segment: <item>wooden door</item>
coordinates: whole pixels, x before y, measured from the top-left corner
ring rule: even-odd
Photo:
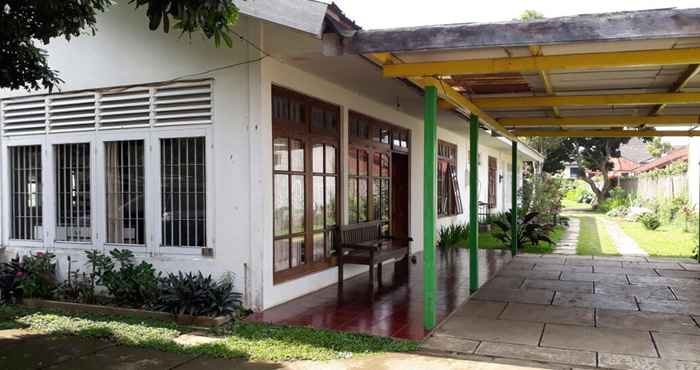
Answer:
[[[493,209],[497,207],[497,159],[493,157],[489,156],[488,159],[488,200],[489,208]]]
[[[409,156],[405,154],[392,153],[392,167],[391,171],[392,175],[391,185],[392,191],[392,208],[391,227],[393,236],[401,238],[407,238],[409,234]]]

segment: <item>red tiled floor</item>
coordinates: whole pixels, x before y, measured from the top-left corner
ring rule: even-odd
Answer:
[[[247,320],[276,324],[306,326],[322,329],[338,330],[375,335],[417,340],[422,339],[429,333],[422,328],[423,316],[423,286],[422,255],[417,255],[418,264],[410,265],[408,276],[394,275],[393,262],[384,266],[383,286],[375,292],[373,302],[370,298],[368,284],[368,272],[345,281],[342,300],[338,300],[336,284],[251,316]],[[438,322],[442,321],[454,310],[468,299],[468,255],[465,249],[443,251],[438,250],[437,261],[437,289],[436,293]],[[496,273],[511,258],[508,252],[482,250],[479,256],[480,280],[482,284]]]

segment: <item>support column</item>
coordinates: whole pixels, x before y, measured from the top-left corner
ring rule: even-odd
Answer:
[[[518,180],[517,176],[518,172],[517,168],[518,155],[517,142],[513,140],[512,145],[512,182],[511,186],[512,196],[511,204],[512,204],[511,218],[510,222],[512,226],[511,229],[512,234],[511,237],[511,249],[512,257],[516,255],[518,251],[518,224],[517,222],[518,218],[517,195],[517,186]]]
[[[476,291],[479,287],[478,250],[478,190],[478,148],[479,126],[479,119],[477,115],[472,114],[469,118],[469,140],[470,146],[469,171],[470,175],[469,184],[469,235],[468,239],[469,247],[469,282],[470,292]]]
[[[437,173],[436,160],[437,154],[436,150],[437,144],[437,89],[433,86],[425,87],[424,106],[424,168],[423,207],[424,211],[423,220],[423,231],[424,235],[423,252],[424,294],[424,329],[431,330],[436,326],[436,299],[435,295],[436,283],[435,255],[436,251],[436,211],[436,191]]]

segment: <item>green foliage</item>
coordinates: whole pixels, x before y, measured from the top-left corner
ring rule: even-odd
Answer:
[[[95,291],[95,267],[93,264],[93,272],[89,275],[84,272],[82,274],[79,269],[74,270],[72,266],[72,260],[70,256],[67,256],[68,266],[67,279],[59,286],[57,295],[63,300],[73,302],[89,304],[93,304],[97,303],[97,297]]]
[[[454,224],[446,226],[441,227],[439,234],[438,247],[443,248],[448,248],[457,246],[461,241],[467,240],[468,236],[468,229],[469,231],[468,222],[463,224]]]
[[[606,213],[614,209],[624,208],[628,207],[628,197],[624,189],[617,187],[611,189],[609,193],[608,198],[599,204],[598,209],[600,211]]]
[[[534,10],[529,9],[522,12],[519,18],[522,21],[528,21],[540,19],[545,19],[544,15],[541,12]]]
[[[656,214],[652,213],[645,213],[641,215],[640,215],[638,219],[638,220],[646,229],[650,230],[654,230],[658,229],[661,225],[659,218]]]
[[[660,158],[664,154],[672,150],[672,144],[667,142],[662,141],[661,137],[654,137],[651,141],[646,144],[646,148],[649,153],[655,158]]]
[[[233,291],[233,282],[229,279],[218,282],[209,275],[205,277],[201,272],[196,274],[179,272],[178,274],[169,274],[160,280],[159,293],[159,310],[177,314],[184,314],[198,316],[214,316],[229,315],[241,309],[241,294]]]
[[[15,270],[15,274],[18,278],[17,281],[18,287],[22,292],[23,298],[36,298],[49,299],[53,298],[57,286],[56,273],[55,255],[51,253],[38,252],[36,253],[27,255],[21,258],[21,263],[18,257],[11,264],[11,269]]]
[[[576,180],[574,181],[570,181],[564,182],[568,185],[563,188],[564,195],[564,199],[578,203],[585,204],[590,204],[595,196],[590,189],[590,186],[585,182],[581,180]]]
[[[545,174],[537,177],[534,176],[526,178],[520,191],[522,213],[537,213],[537,223],[542,223],[555,224],[559,222],[559,215],[561,212],[561,200],[563,199],[562,186],[562,180]]]
[[[157,303],[158,289],[158,279],[160,275],[151,264],[143,261],[139,264],[135,264],[133,252],[127,250],[112,249],[109,257],[98,251],[86,251],[88,262],[92,267],[96,278],[96,284],[104,286],[112,297],[116,305],[139,308],[151,308]]]
[[[672,163],[664,168],[656,169],[651,171],[645,172],[639,175],[640,178],[648,178],[657,179],[663,177],[681,175],[687,173],[688,167],[688,161],[678,161]]]
[[[113,2],[109,0],[4,0],[0,9],[0,53],[0,88],[36,90],[42,88],[51,90],[62,82],[57,71],[51,69],[47,62],[47,53],[36,44],[42,43],[45,45],[55,38],[71,39],[87,33],[94,35],[97,31],[96,24],[98,14],[107,10]],[[231,0],[210,0],[204,1],[182,0],[131,0],[128,2],[136,7],[145,6],[149,28],[156,31],[162,23],[164,32],[169,32],[171,19],[175,21],[174,28],[187,35],[200,31],[209,39],[213,39],[218,47],[222,41],[230,47],[233,43],[229,33],[229,27],[237,21],[239,11]]]
[[[517,241],[519,246],[536,245],[543,241],[553,244],[553,242],[549,237],[552,230],[552,225],[543,225],[536,222],[538,216],[537,212],[526,213],[519,211],[517,225]],[[512,238],[512,221],[511,223],[512,214],[510,210],[504,214],[502,219],[494,221],[494,225],[499,229],[492,234],[502,242],[505,247],[510,247]]]
[[[25,273],[26,273],[22,267],[19,256],[18,256],[7,263],[0,264],[0,304],[14,304],[21,300],[23,296],[23,292],[20,280]]]

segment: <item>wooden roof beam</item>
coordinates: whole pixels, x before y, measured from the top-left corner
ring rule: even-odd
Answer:
[[[501,118],[497,120],[505,127],[606,127],[617,127],[652,126],[677,126],[700,125],[700,116],[694,115],[665,115],[663,116],[599,116],[577,117],[543,118]]]
[[[700,131],[690,131],[650,130],[647,129],[643,130],[515,130],[510,133],[519,137],[689,137],[700,136]]]
[[[470,101],[483,109],[506,108],[521,108],[561,106],[613,105],[637,105],[660,104],[693,104],[700,103],[700,93],[649,93],[645,94],[618,94],[596,95],[540,96],[505,97],[485,98],[475,98]]]
[[[570,70],[665,65],[683,65],[700,63],[700,48],[683,48],[675,49],[614,52],[588,53],[561,55],[543,55],[523,57],[475,59],[463,60],[410,63],[389,64],[384,65],[384,77],[407,77],[453,75],[484,74],[512,73],[517,72],[533,72],[555,70],[563,71]]]
[[[692,64],[694,65],[689,65],[685,72],[683,73],[670,90],[670,92],[678,92],[682,91],[689,82],[691,80],[700,72],[700,64]],[[665,108],[666,104],[661,104],[656,106],[650,115],[658,115]]]

